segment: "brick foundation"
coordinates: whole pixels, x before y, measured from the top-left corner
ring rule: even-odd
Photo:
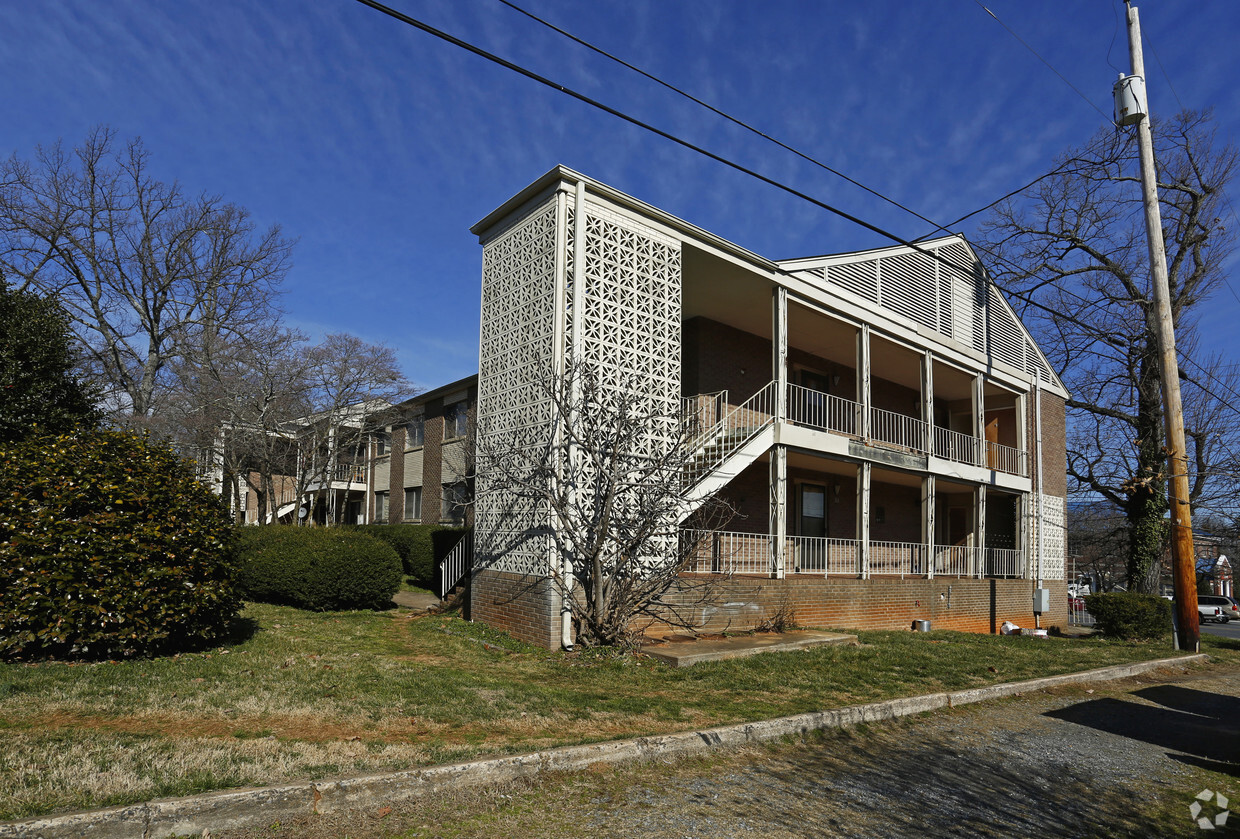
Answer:
[[[546,578],[483,569],[476,572],[470,586],[470,620],[479,621],[507,632],[525,642],[553,649],[558,648],[560,643],[560,600],[552,582]]]
[[[1035,627],[1032,580],[938,578],[926,579],[794,577],[782,580],[740,576],[715,580],[709,604],[696,602],[700,597],[692,593],[681,596],[695,603],[689,611],[699,632],[745,631],[770,621],[783,607],[798,626],[852,629],[909,629],[915,619],[931,620],[933,628],[983,633],[996,633],[1005,620],[1023,627]],[[1054,610],[1041,616],[1042,628],[1067,625],[1067,601],[1066,582],[1047,582]],[[704,578],[690,577],[691,583],[705,582]]]

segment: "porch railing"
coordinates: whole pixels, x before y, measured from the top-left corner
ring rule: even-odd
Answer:
[[[882,409],[870,407],[870,437],[875,440],[919,453],[925,453],[927,449],[926,432],[927,424],[920,419]]]
[[[693,573],[742,574],[755,574],[768,575],[771,569],[771,536],[764,534],[686,530],[681,533],[682,543],[688,552],[684,570]]]
[[[729,409],[717,423],[698,438],[702,446],[685,470],[685,486],[689,488],[712,472],[754,436],[773,421],[776,382],[771,381],[739,406]]]
[[[800,425],[850,436],[857,436],[858,403],[850,400],[794,384],[788,384],[787,416],[789,421]]]
[[[924,543],[869,541],[868,572],[870,576],[891,576],[921,578],[928,576],[966,578],[971,577],[1022,578],[1026,566],[1023,552],[1013,549],[980,549],[965,545],[936,545],[930,550]],[[754,575],[769,576],[774,568],[772,550],[774,536],[769,534],[714,531],[681,530],[682,548],[687,552],[684,570],[691,573]],[[861,573],[860,540],[825,537],[786,536],[785,572],[790,575],[859,577]]]
[[[986,548],[985,577],[1023,577],[1025,569],[1024,555],[1022,551],[1013,549]]]
[[[787,570],[792,573],[802,574],[841,575],[856,575],[858,571],[859,541],[852,539],[821,537],[790,536],[787,540]]]
[[[1026,465],[1026,452],[1010,446],[992,442],[986,442],[985,446],[986,454],[986,467],[997,471],[1020,476],[1027,476]]]
[[[924,576],[926,572],[926,544],[912,543],[872,541],[869,544],[869,559],[868,563],[870,575],[881,575],[885,576],[896,575],[902,578],[906,576]]]
[[[942,545],[934,545],[934,565],[933,572],[935,576],[972,577],[981,577],[983,569],[983,558],[981,550],[973,546],[961,545],[946,546]]]
[[[934,435],[934,456],[960,463],[972,465],[980,465],[981,445],[983,441],[976,437],[937,426],[933,429]]]
[[[344,464],[337,464],[335,468],[334,481],[338,482],[357,483],[365,483],[365,467],[360,465]]]

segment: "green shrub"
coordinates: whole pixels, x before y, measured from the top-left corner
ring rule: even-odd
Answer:
[[[463,529],[438,525],[410,524],[376,525],[366,527],[364,532],[368,533],[392,546],[401,558],[404,571],[417,585],[427,588],[433,588],[437,585],[436,570],[439,563],[463,535]]]
[[[401,559],[390,546],[355,529],[311,527],[267,526],[243,528],[241,538],[241,571],[240,592],[246,599],[319,611],[390,608],[392,595],[399,589],[401,578]]]
[[[1171,602],[1155,595],[1121,592],[1088,595],[1085,599],[1086,609],[1095,617],[1096,625],[1109,637],[1128,639],[1154,639],[1167,636],[1171,630]]]
[[[71,436],[30,438],[0,447],[0,658],[64,657],[113,658],[151,655],[213,642],[227,632],[240,607],[234,588],[237,570],[232,528],[226,507],[216,495],[194,479],[191,467],[170,450],[143,437],[122,431],[85,430]]]

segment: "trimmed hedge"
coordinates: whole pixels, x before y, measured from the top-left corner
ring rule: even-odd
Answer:
[[[399,556],[389,545],[357,530],[337,527],[304,527],[276,525],[242,528],[240,545],[241,561],[240,593],[245,599],[318,611],[361,609],[387,609],[401,582],[401,564]]]
[[[1124,639],[1155,639],[1165,637],[1170,634],[1172,626],[1170,601],[1154,595],[1128,592],[1115,592],[1088,595],[1085,599],[1086,608],[1094,618],[1097,626],[1108,637]]]
[[[73,658],[117,658],[153,655],[210,644],[226,635],[241,606],[234,587],[237,573],[233,530],[227,508],[217,496],[195,479],[189,463],[147,437],[117,430],[86,430],[64,437],[34,437],[0,447],[0,658],[66,657]]]
[[[372,525],[364,527],[363,531],[391,545],[400,556],[405,574],[418,586],[434,589],[437,584],[436,569],[438,564],[456,544],[465,532],[463,528],[436,525],[410,524]]]

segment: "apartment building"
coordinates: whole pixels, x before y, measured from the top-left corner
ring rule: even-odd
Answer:
[[[471,433],[479,378],[475,375],[448,384],[417,396],[392,407],[373,420],[378,431],[372,435],[369,452],[367,521],[379,523],[417,523],[464,525],[470,517],[469,504],[472,498],[471,469]]]
[[[554,421],[536,380],[578,357],[616,382],[640,381],[651,404],[692,424],[700,455],[683,481],[689,499],[718,493],[741,513],[724,531],[707,533],[686,573],[718,576],[720,597],[699,616],[701,629],[746,629],[789,607],[797,623],[814,626],[908,628],[912,620],[930,620],[935,627],[990,632],[1007,619],[1025,627],[1066,623],[1064,412],[1066,391],[963,237],[950,235],[920,244],[780,261],[767,259],[575,171],[557,166],[473,227],[483,248],[480,371],[476,386],[478,439],[519,438],[534,446]],[[487,491],[491,477],[480,466],[471,614],[531,642],[556,647],[562,632],[561,594],[552,580],[557,558],[539,531],[555,523],[533,508],[515,515]],[[497,534],[516,530],[532,536],[501,548]]]

